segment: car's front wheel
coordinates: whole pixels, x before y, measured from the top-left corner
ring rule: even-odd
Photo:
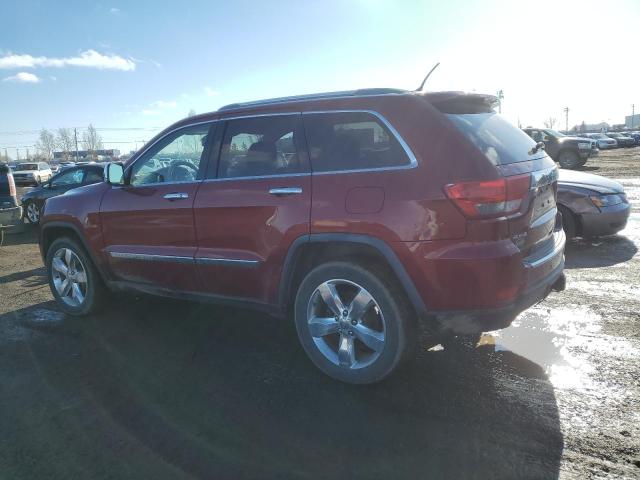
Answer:
[[[72,315],[84,315],[95,312],[101,305],[107,292],[97,271],[84,249],[73,238],[63,237],[54,241],[48,249],[46,259],[46,265],[50,288],[53,295],[61,309],[65,312]]]
[[[41,213],[40,209],[35,202],[31,201],[26,204],[25,209],[25,216],[30,224],[35,225],[39,224],[40,220]]]
[[[363,384],[380,381],[391,373],[411,349],[415,336],[411,327],[413,319],[403,294],[395,288],[391,282],[384,281],[385,275],[347,262],[331,262],[314,268],[304,279],[297,292],[295,303],[295,322],[298,335],[304,349],[315,365],[329,376],[348,383]]]
[[[587,161],[581,163],[580,157],[575,151],[569,150],[565,150],[560,153],[558,159],[558,163],[564,168],[569,169],[573,169],[578,168]]]

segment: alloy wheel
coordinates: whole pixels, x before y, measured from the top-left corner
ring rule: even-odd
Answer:
[[[385,344],[386,323],[379,305],[368,291],[356,283],[342,279],[333,279],[324,282],[315,289],[310,298],[307,310],[307,326],[314,342],[319,351],[332,363],[346,369],[357,369],[365,367],[376,361],[383,351]]]
[[[53,283],[56,290],[61,299],[68,305],[74,307],[78,307],[82,305],[86,298],[88,285],[86,269],[77,254],[68,248],[60,248],[55,253],[52,260],[52,273]]]
[[[32,202],[28,204],[27,209],[27,217],[30,222],[35,224],[39,222],[40,212],[36,204]]]

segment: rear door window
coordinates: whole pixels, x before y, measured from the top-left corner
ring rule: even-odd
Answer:
[[[218,178],[238,178],[258,176],[272,176],[302,173],[305,169],[297,147],[298,136],[299,114],[256,117],[251,117],[232,120],[227,121],[221,148],[218,172]]]
[[[334,113],[310,113],[304,115],[304,122],[310,157],[313,170],[319,172],[350,170],[362,170],[410,165],[410,160],[407,153],[394,134],[380,119],[371,113],[363,112],[338,112]]]
[[[501,165],[532,160],[545,157],[545,151],[541,149],[531,153],[536,143],[531,137],[495,112],[486,113],[456,114],[446,114],[456,127],[495,165]]]

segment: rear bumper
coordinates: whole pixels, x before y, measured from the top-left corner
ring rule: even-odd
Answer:
[[[6,226],[15,224],[20,222],[22,218],[22,207],[20,206],[10,208],[6,209],[0,209],[0,226]]]
[[[630,203],[622,203],[614,206],[600,208],[600,212],[582,214],[581,219],[582,235],[587,237],[594,236],[602,236],[615,234],[625,228],[631,209]]]
[[[37,179],[32,177],[16,178],[14,176],[14,181],[17,186],[32,185],[37,185],[38,183]]]
[[[554,237],[547,250],[538,254],[533,258],[521,259],[520,285],[516,296],[506,303],[493,307],[451,311],[433,311],[429,314],[436,320],[442,332],[461,334],[469,334],[505,328],[522,312],[533,305],[541,301],[553,290],[564,290],[564,250],[566,239],[562,229],[556,229],[554,233]],[[500,277],[500,271],[494,271],[498,278],[494,280],[494,284]]]

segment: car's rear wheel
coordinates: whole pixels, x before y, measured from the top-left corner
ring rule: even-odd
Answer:
[[[560,153],[558,159],[559,164],[564,168],[573,169],[577,168],[581,166],[580,159],[579,155],[575,152],[570,150],[565,150]],[[584,165],[584,163],[581,164]]]
[[[26,204],[25,209],[25,216],[30,224],[37,225],[40,221],[41,212],[39,207],[37,206],[35,202],[31,201]]]
[[[295,320],[297,332],[303,347],[315,365],[329,376],[348,383],[363,384],[380,381],[391,373],[411,349],[412,343],[416,340],[410,328],[413,319],[403,294],[397,291],[390,282],[383,281],[384,275],[346,262],[331,262],[314,268],[304,279],[297,292],[295,303]]]
[[[567,208],[561,205],[558,206],[558,207],[562,215],[562,220],[563,228],[567,241],[576,237],[577,231],[577,221],[574,214]]]
[[[95,312],[101,305],[107,293],[106,288],[102,282],[95,267],[85,251],[73,238],[63,237],[54,241],[49,248],[46,257],[46,265],[50,288],[54,297],[57,301],[60,308],[65,312],[72,315],[85,315]]]

